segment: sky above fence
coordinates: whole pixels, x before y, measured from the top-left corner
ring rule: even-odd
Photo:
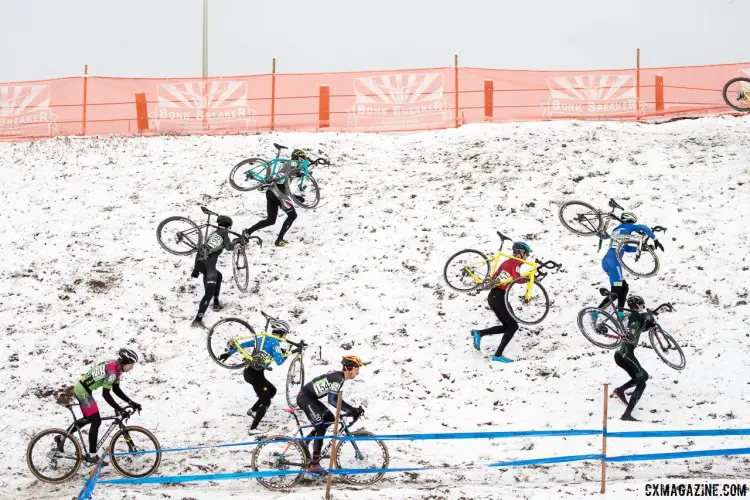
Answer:
[[[461,66],[522,69],[602,69],[634,67],[636,46],[642,49],[642,66],[673,66],[727,63],[747,60],[746,0],[634,0],[618,4],[593,0],[514,2],[490,0],[465,0],[459,3],[392,0],[369,3],[334,0],[311,2],[296,0],[209,0],[209,75],[245,75],[271,72],[271,59],[276,56],[278,72],[320,72],[450,66],[457,51]],[[189,77],[202,75],[202,0],[129,0],[125,2],[102,2],[98,0],[31,0],[22,2],[7,2],[0,17],[0,39],[5,48],[0,80],[5,82],[79,75],[87,63],[90,74],[141,77]]]

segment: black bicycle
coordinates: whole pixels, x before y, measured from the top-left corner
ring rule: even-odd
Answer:
[[[297,427],[294,438],[282,435],[262,436],[262,441],[272,441],[257,445],[252,454],[252,466],[254,471],[286,471],[285,475],[255,478],[265,487],[272,490],[286,490],[298,484],[304,476],[310,459],[309,441],[299,439],[305,437],[303,429],[314,427],[310,425],[302,426],[297,415],[298,409],[284,409],[294,417]],[[389,452],[384,442],[379,440],[346,440],[337,442],[334,461],[336,469],[386,469],[389,464]],[[371,485],[382,479],[384,472],[351,474],[336,474],[345,482],[354,485]],[[337,436],[374,436],[371,432],[363,430],[351,431],[350,429],[359,418],[342,415]],[[331,456],[332,439],[328,439],[321,456],[321,464],[327,464]]]
[[[617,317],[615,303],[617,295],[605,288],[599,288],[600,294],[607,298],[607,303],[601,307],[586,307],[579,311],[577,321],[580,330],[587,340],[598,347],[612,349],[619,347],[627,338],[625,322],[625,317],[621,320]],[[686,365],[686,359],[683,351],[675,339],[657,322],[655,317],[663,310],[670,312],[676,311],[672,303],[667,302],[652,310],[647,309],[646,324],[651,325],[648,330],[650,345],[662,361],[675,370],[683,370]],[[628,313],[636,312],[630,309],[623,308],[623,312]]]
[[[189,255],[202,250],[208,237],[209,229],[218,229],[217,225],[211,224],[211,216],[218,217],[218,214],[201,205],[201,211],[207,215],[207,221],[200,226],[188,218],[180,216],[169,217],[161,222],[157,228],[157,238],[159,243],[166,251],[175,255]],[[262,240],[256,236],[250,236],[249,239],[238,233],[231,231],[227,232],[239,239],[239,243],[234,246],[232,253],[233,277],[237,288],[242,291],[246,291],[249,283],[249,267],[246,252],[247,243],[253,239],[262,249]]]
[[[728,106],[737,111],[745,113],[750,113],[750,78],[744,77],[736,77],[727,81],[722,90],[722,95],[724,100]]]
[[[31,471],[39,480],[50,483],[60,483],[72,478],[84,460],[83,444],[88,442],[83,437],[81,429],[90,423],[87,417],[77,419],[72,409],[80,404],[63,404],[71,413],[74,422],[66,429],[54,428],[45,430],[34,436],[29,444],[26,455],[27,463]],[[108,446],[106,453],[113,467],[123,476],[138,478],[150,476],[158,469],[161,461],[161,447],[156,437],[148,430],[139,426],[126,426],[125,423],[136,411],[128,405],[119,416],[102,417],[102,421],[111,421],[110,425],[97,444],[99,450],[115,428],[116,430]],[[133,454],[133,452],[146,452]]]

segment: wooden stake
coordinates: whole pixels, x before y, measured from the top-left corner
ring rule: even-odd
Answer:
[[[606,459],[607,447],[606,449],[607,441],[607,424],[608,402],[608,384],[604,384],[603,399],[603,412],[602,435],[602,455],[603,457],[601,461],[601,487],[600,492],[603,494],[606,490]]]
[[[88,72],[88,64],[84,65],[83,90],[83,99],[82,122],[82,135],[84,136],[86,135],[87,117],[86,118],[87,110],[87,94],[88,76],[87,78]]]
[[[636,119],[640,120],[641,89],[640,80],[640,48],[637,48],[637,54],[636,61],[637,65],[636,72]]]
[[[330,456],[327,479],[327,483],[325,497],[326,500],[330,500],[330,491],[332,483],[332,475],[330,471],[334,468],[337,443],[336,439],[340,417],[342,402],[342,391],[339,389],[333,433]]]
[[[655,108],[657,112],[664,112],[664,96],[663,75],[655,75]]]

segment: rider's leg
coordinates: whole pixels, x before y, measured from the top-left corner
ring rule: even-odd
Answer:
[[[278,242],[283,240],[286,233],[296,219],[297,215],[296,211],[293,206],[286,201],[282,201],[282,209],[287,215],[287,216],[283,223],[280,231],[276,241]]]
[[[219,296],[223,277],[220,271],[217,270],[217,280],[214,291],[213,295],[213,299],[214,309],[220,309]]]
[[[271,400],[275,395],[277,391],[275,387],[265,377],[264,371],[257,371],[247,366],[243,373],[245,380],[252,385],[255,392],[258,398],[257,402],[253,405],[252,409],[255,413],[254,419],[249,430],[255,430],[267,411],[271,404]]]
[[[204,277],[203,281],[204,285],[204,294],[199,304],[199,308],[198,313],[193,322],[201,322],[204,315],[213,296],[214,296],[218,278],[216,267],[216,262],[218,258],[218,252],[209,256],[206,262]]]
[[[270,188],[266,190],[267,208],[267,218],[260,221],[251,227],[245,230],[243,234],[249,235],[258,230],[275,224],[278,212],[279,202],[278,198],[273,194]]]
[[[488,293],[488,304],[490,308],[495,314],[501,324],[500,325],[481,330],[478,330],[480,337],[505,333],[506,329],[506,325],[504,319],[506,311],[505,312],[504,297],[504,291],[497,287],[495,287]]]

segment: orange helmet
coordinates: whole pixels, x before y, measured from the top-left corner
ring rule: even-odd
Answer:
[[[342,358],[342,365],[345,367],[360,367],[364,365],[362,361],[358,356],[354,355],[347,355]]]

